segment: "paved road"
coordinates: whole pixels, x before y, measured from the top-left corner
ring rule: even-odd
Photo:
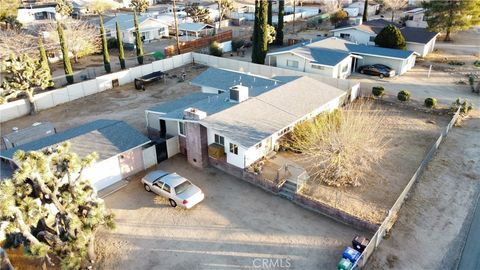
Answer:
[[[479,247],[480,239],[480,196],[477,200],[476,212],[475,212],[470,228],[465,246],[459,263],[458,270],[480,269],[480,251]]]

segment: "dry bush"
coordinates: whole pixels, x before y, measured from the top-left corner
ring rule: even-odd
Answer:
[[[385,122],[385,111],[375,109],[371,102],[356,102],[342,109],[338,109],[330,113],[323,113],[311,121],[305,121],[295,127],[291,139],[291,147],[303,154],[301,155],[311,179],[321,181],[328,185],[335,186],[359,186],[365,179],[366,173],[372,170],[372,166],[385,154],[388,141],[388,135],[381,131]]]
[[[28,54],[31,56],[38,56],[38,42],[37,38],[21,30],[0,29],[0,59],[6,58],[13,53],[17,55],[24,53]]]

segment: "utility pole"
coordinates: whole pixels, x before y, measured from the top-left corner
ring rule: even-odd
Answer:
[[[179,56],[181,52],[180,51],[179,35],[178,22],[176,12],[176,0],[173,0],[173,11],[174,19],[175,35],[176,41],[177,53]]]
[[[295,18],[296,8],[296,4],[295,0],[293,0],[293,14],[292,29],[294,35],[295,33]]]

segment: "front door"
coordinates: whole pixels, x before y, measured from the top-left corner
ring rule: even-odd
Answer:
[[[155,142],[156,152],[157,159],[157,163],[159,163],[167,159],[168,157],[167,149],[166,140],[160,140]]]
[[[161,119],[160,122],[160,138],[165,138],[166,136],[166,124],[165,120]]]

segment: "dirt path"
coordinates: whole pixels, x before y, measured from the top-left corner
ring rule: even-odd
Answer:
[[[383,241],[368,263],[367,269],[455,269],[473,214],[473,207],[480,191],[480,111],[475,111],[471,117],[463,122],[461,127],[454,128],[449,135],[426,170],[423,176],[415,187],[411,196],[400,211],[399,218],[392,231],[391,236]]]

